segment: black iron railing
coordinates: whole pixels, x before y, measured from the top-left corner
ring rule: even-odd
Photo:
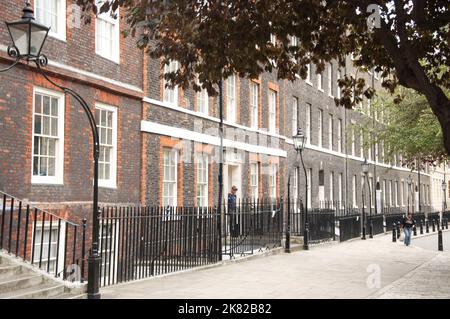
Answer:
[[[0,208],[0,250],[28,262],[34,266],[64,280],[84,282],[85,278],[86,262],[86,253],[85,249],[86,241],[86,220],[81,224],[76,224],[47,211],[33,207],[10,195],[0,192],[1,199]]]
[[[222,216],[222,238],[219,237],[219,219],[218,210],[214,207],[163,207],[153,206],[103,207],[100,219],[101,286],[105,286],[138,279],[165,274],[210,264],[217,263],[223,255],[233,258],[237,256],[254,253],[254,251],[272,248],[281,245],[283,232],[282,205],[279,200],[271,201],[251,201],[245,200],[237,203],[235,210],[225,207]]]
[[[253,254],[254,252],[281,246],[283,231],[283,202],[279,199],[257,199],[245,199],[237,202],[236,207],[225,207],[224,212],[224,218],[222,234],[223,238],[222,242],[223,246],[222,254],[233,258],[238,255],[242,255]]]
[[[100,254],[102,259],[101,268],[101,285],[104,286],[178,271],[217,262],[220,251],[218,237],[218,216],[215,208],[177,207],[147,207],[136,206],[132,207],[103,207],[100,221]]]

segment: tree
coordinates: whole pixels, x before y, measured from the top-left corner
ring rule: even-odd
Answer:
[[[415,168],[419,165],[428,164],[434,165],[442,163],[450,158],[444,148],[442,132],[438,121],[436,117],[433,113],[425,97],[410,89],[398,89],[395,95],[385,93],[377,94],[370,108],[370,112],[361,123],[362,131],[365,137],[364,148],[366,149],[378,145],[384,145],[385,157],[392,160],[395,155],[401,155],[401,165],[411,168]],[[400,96],[401,100],[396,101]]]
[[[129,26],[125,33],[135,36],[138,46],[147,50],[152,58],[162,58],[163,63],[175,59],[182,65],[179,70],[164,76],[174,85],[179,85],[186,89],[191,84],[196,91],[201,87],[194,82],[196,78],[211,93],[216,93],[217,84],[234,72],[244,77],[254,78],[263,72],[276,71],[279,78],[295,81],[297,74],[304,79],[307,73],[307,65],[311,62],[317,66],[317,72],[323,71],[326,62],[337,60],[340,66],[344,68],[346,57],[353,53],[355,66],[364,70],[374,70],[381,73],[384,87],[393,92],[398,85],[412,89],[425,97],[442,128],[445,151],[450,155],[450,101],[442,89],[450,89],[450,10],[447,0],[276,0],[223,0],[219,1],[153,0],[142,1],[126,0],[108,0],[98,8],[94,4],[98,0],[76,0],[84,9],[86,22],[92,17],[91,12],[114,10],[121,6],[123,16]],[[351,108],[363,94],[370,99],[374,90],[367,88],[364,79],[346,75],[338,82],[343,91],[341,98],[336,100],[336,104]],[[292,35],[297,38],[298,44],[291,45]],[[278,40],[274,43],[270,41],[272,35]]]

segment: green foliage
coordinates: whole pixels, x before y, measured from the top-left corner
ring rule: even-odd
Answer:
[[[386,158],[392,159],[395,154],[402,155],[402,165],[410,167],[415,167],[417,159],[422,164],[427,163],[434,165],[449,159],[449,157],[445,150],[443,142],[443,137],[439,122],[431,110],[427,101],[423,95],[420,95],[409,89],[398,89],[394,95],[386,93],[381,93],[377,95],[371,108],[371,116],[367,116],[363,122],[362,128],[366,137],[364,148],[371,147],[376,144],[380,145],[384,144]],[[377,117],[377,121],[373,120]]]

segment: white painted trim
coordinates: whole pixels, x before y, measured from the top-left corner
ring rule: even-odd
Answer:
[[[148,121],[141,121],[141,131],[161,135],[187,140],[218,146],[220,145],[220,140],[218,136],[213,136],[189,130]],[[287,157],[287,152],[281,149],[279,149],[239,142],[227,139],[224,139],[224,147],[234,148],[250,152],[282,157]]]
[[[30,258],[30,263],[36,267],[39,267],[39,261],[35,262],[31,259],[31,257],[35,248],[36,244],[41,245],[41,238],[35,237],[36,228],[39,229],[50,230],[50,221],[46,221],[38,220],[36,223],[32,222],[32,230],[30,242],[31,249]],[[56,278],[60,278],[64,269],[64,246],[66,231],[65,233],[67,221],[61,220],[61,224],[59,232],[59,247],[57,247],[59,259],[57,264],[58,268],[58,273],[62,273]],[[52,225],[52,230],[58,230],[58,220],[53,218]],[[34,257],[40,258],[40,250],[34,253]],[[47,256],[42,256],[42,261],[48,261]],[[35,238],[35,242],[33,242],[33,238]],[[52,275],[55,273],[52,271]],[[45,244],[49,242],[44,242]],[[69,267],[71,265],[66,265]],[[46,268],[44,271],[46,272]]]
[[[48,36],[64,42],[66,42],[66,20],[67,22],[66,15],[67,13],[66,0],[58,0],[57,15],[57,21],[59,32],[53,32],[51,28],[48,34]],[[34,1],[34,11],[36,14],[37,10],[37,1]],[[41,23],[43,22],[39,21],[38,20],[36,15],[36,21]],[[48,3],[44,0],[43,2],[44,3]]]
[[[117,10],[117,17],[118,18],[114,19],[109,16],[110,13],[103,13],[99,15],[95,18],[95,53],[100,56],[117,64],[120,64],[120,13],[118,8]],[[97,31],[98,23],[99,19],[114,26],[114,31],[113,48],[111,48],[112,53],[108,54],[100,50],[97,45]]]
[[[116,189],[117,187],[117,157],[118,147],[117,143],[118,127],[117,122],[118,124],[118,107],[109,105],[97,102],[95,104],[95,109],[104,110],[109,111],[113,113],[113,134],[112,138],[113,150],[113,154],[111,159],[110,180],[98,179],[99,187],[101,187]],[[97,122],[100,119],[96,119]]]
[[[142,89],[133,85],[122,82],[105,77],[97,74],[73,67],[69,65],[63,64],[49,59],[48,65],[81,75],[88,77],[92,79],[100,80],[119,87],[137,92],[138,93],[143,93]],[[7,52],[7,46],[0,44],[0,51]]]
[[[358,157],[337,152],[338,151],[333,151],[329,149],[306,143],[305,148],[308,149],[316,151],[343,158],[347,158],[353,160],[361,162],[365,162],[363,157]],[[382,163],[376,162],[372,160],[367,159],[368,163],[371,164],[376,164],[378,168],[379,167],[382,167],[391,169],[401,171],[412,173],[417,173],[416,169],[412,171],[409,169],[401,167],[397,167]],[[293,145],[293,140],[288,138],[285,138],[285,143]],[[430,177],[432,175],[422,172],[421,171],[421,175]]]
[[[173,105],[169,103],[153,99],[144,96],[143,101],[147,103],[163,107],[183,113],[191,115],[218,123],[221,121],[219,119],[203,113],[187,109],[177,106]],[[230,126],[252,132],[254,132],[265,135],[281,139],[285,139],[287,137],[274,133],[270,133],[270,132],[234,123],[232,123],[224,119],[224,124]]]
[[[64,144],[65,122],[65,96],[63,93],[35,86],[33,87],[32,108],[32,116],[31,141],[32,145],[31,152],[31,184],[42,184],[63,185],[64,179]],[[55,164],[55,176],[33,176],[34,150],[34,142],[35,112],[35,97],[36,93],[47,95],[49,95],[58,99],[58,147],[58,155]]]

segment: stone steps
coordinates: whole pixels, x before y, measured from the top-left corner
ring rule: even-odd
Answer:
[[[60,280],[55,279],[48,275],[42,273],[28,265],[17,260],[11,256],[2,255],[0,258],[0,299],[81,299],[85,298],[85,286],[72,288],[68,286]]]

